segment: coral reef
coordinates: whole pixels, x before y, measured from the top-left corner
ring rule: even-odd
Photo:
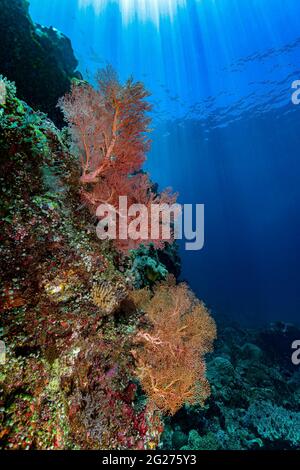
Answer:
[[[91,215],[82,202],[79,182],[81,173],[66,132],[58,130],[45,114],[35,111],[24,102],[17,98],[15,85],[1,76],[1,82],[6,94],[0,108],[1,233],[0,262],[1,327],[0,336],[6,347],[6,363],[0,367],[0,420],[1,424],[0,449],[153,449],[158,446],[163,429],[163,411],[175,411],[175,406],[164,407],[142,391],[138,379],[141,364],[148,365],[141,338],[157,324],[158,318],[154,321],[154,307],[160,286],[154,295],[150,288],[167,275],[167,269],[161,265],[155,247],[140,249],[126,257],[120,255],[108,242],[98,240]],[[191,336],[181,333],[179,344],[185,346],[185,356],[188,357],[188,346],[203,355],[204,347]],[[149,268],[141,278],[141,271],[146,264]],[[180,405],[189,397],[184,394],[180,399]],[[189,315],[186,311],[185,320],[190,325]],[[201,374],[205,373],[201,355]],[[174,278],[172,287],[176,293],[176,282]],[[136,290],[135,284],[147,288]]]
[[[165,252],[142,246],[124,259],[109,244],[98,240],[88,211],[83,206],[78,183],[81,174],[75,157],[71,151],[66,132],[58,130],[44,114],[34,111],[16,96],[15,85],[1,77],[5,90],[5,100],[0,107],[1,231],[0,263],[1,285],[1,322],[0,337],[6,344],[6,363],[0,367],[0,448],[5,449],[165,449],[187,450],[240,449],[299,449],[300,383],[299,370],[292,364],[289,353],[292,341],[300,336],[300,331],[295,326],[278,323],[260,331],[219,324],[219,336],[214,353],[209,353],[205,372],[204,355],[210,351],[215,334],[215,326],[206,309],[190,292],[188,288],[169,276],[161,257]]]
[[[179,411],[174,417],[165,420],[165,429],[160,446],[165,449],[200,450],[279,450],[300,449],[299,419],[300,415],[299,397],[300,393],[300,380],[298,368],[291,363],[291,356],[287,362],[285,355],[274,355],[275,344],[286,344],[285,353],[290,352],[290,337],[300,337],[300,330],[292,325],[277,324],[261,330],[242,329],[241,327],[223,322],[219,327],[219,335],[214,352],[207,361],[207,374],[211,387],[211,395],[203,409],[193,406],[187,406]]]
[[[160,239],[145,246],[140,238],[130,246],[126,243],[113,244],[96,238],[95,206],[102,201],[117,205],[119,195],[127,195],[130,203],[175,202],[176,197],[168,192],[160,194],[141,168],[149,143],[146,137],[149,125],[147,95],[142,84],[129,81],[122,86],[110,68],[99,75],[99,88],[95,89],[77,77],[69,94],[59,102],[70,127],[61,131],[55,126],[64,123],[56,101],[68,91],[77,65],[69,40],[54,29],[33,24],[28,14],[28,3],[23,0],[2,0],[0,22],[1,39],[0,54],[1,73],[16,82],[18,91],[12,82],[0,75],[0,321],[0,338],[5,344],[5,363],[0,365],[0,449],[150,449],[185,450],[300,449],[300,373],[289,357],[292,341],[300,337],[300,330],[292,325],[278,323],[262,330],[246,329],[220,321],[218,326],[219,334],[214,353],[212,347],[216,334],[216,326],[205,306],[197,299],[185,284],[178,284],[180,261],[176,244]]]
[[[250,428],[254,428],[262,440],[273,442],[279,441],[284,443],[293,447],[299,446],[300,440],[300,412],[294,412],[280,406],[275,405],[272,403],[267,401],[265,402],[255,402],[251,404],[245,416],[245,421]]]
[[[121,302],[127,297],[128,293],[125,285],[120,282],[116,283],[116,284],[106,280],[98,284],[94,285],[91,294],[94,304],[100,309],[103,314],[107,315],[111,314],[120,307]]]
[[[159,257],[158,251],[152,246],[148,247],[142,246],[136,250],[132,250],[130,258],[131,262],[131,265],[127,272],[127,274],[132,280],[133,285],[138,289],[148,286],[153,286],[156,282],[164,280],[170,274],[166,267],[160,262]]]
[[[63,124],[62,115],[56,107],[58,99],[66,93],[70,88],[72,78],[79,74],[75,73],[78,63],[74,56],[71,44],[68,38],[54,28],[46,28],[33,23],[28,13],[28,2],[24,0],[1,0],[0,31],[1,35],[0,52],[0,73],[17,84],[19,97],[24,100],[33,108],[47,113],[52,120],[58,124]]]

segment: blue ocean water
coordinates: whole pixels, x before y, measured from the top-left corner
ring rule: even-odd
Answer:
[[[161,187],[170,186],[180,193],[180,203],[205,203],[205,248],[199,252],[187,252],[182,248],[183,276],[217,316],[226,315],[243,323],[259,324],[277,320],[299,322],[300,300],[299,248],[300,236],[299,210],[300,206],[300,107],[292,104],[292,81],[300,79],[300,4],[298,0],[82,0],[30,0],[30,10],[34,21],[57,28],[70,37],[84,76],[92,80],[96,70],[110,62],[124,79],[131,75],[144,82],[152,94],[153,110],[153,143],[146,167]]]

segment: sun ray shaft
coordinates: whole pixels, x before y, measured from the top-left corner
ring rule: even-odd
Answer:
[[[146,21],[150,20],[159,25],[160,18],[164,16],[172,19],[176,13],[179,7],[184,7],[187,0],[79,0],[79,6],[83,8],[91,6],[95,9],[96,13],[99,14],[110,4],[118,4],[121,12],[123,21],[126,23],[130,22],[133,18],[137,17],[141,20]]]

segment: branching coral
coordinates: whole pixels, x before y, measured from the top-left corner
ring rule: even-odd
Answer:
[[[298,447],[300,439],[300,413],[298,412],[288,410],[280,406],[275,405],[267,401],[265,402],[254,402],[249,408],[245,416],[245,422],[251,425],[257,432],[259,436],[265,440],[274,441],[285,441],[292,447]]]
[[[204,355],[212,350],[212,344],[216,336],[216,326],[204,305],[198,301],[185,284],[174,286],[162,284],[156,290],[151,302],[146,304],[145,312],[153,328],[138,332],[137,339],[142,347],[134,352],[138,365],[138,376],[144,389],[156,407],[165,412],[173,414],[185,403],[193,404],[197,403],[202,404],[209,395],[210,389],[205,376],[205,368]]]

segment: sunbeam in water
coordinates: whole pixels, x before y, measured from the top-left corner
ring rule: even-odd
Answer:
[[[141,21],[150,20],[157,24],[158,24],[161,16],[167,16],[172,19],[176,13],[178,8],[186,5],[186,0],[79,0],[79,7],[85,7],[92,6],[97,14],[103,13],[108,4],[114,3],[119,5],[119,6],[124,22],[128,22],[137,16]]]

